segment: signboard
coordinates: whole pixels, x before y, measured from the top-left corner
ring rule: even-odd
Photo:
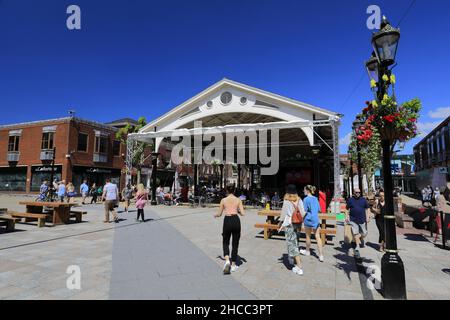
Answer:
[[[94,168],[90,168],[85,171],[88,173],[105,173],[109,174],[113,172],[112,171],[108,169]]]
[[[50,166],[38,166],[34,167],[34,165],[32,168],[33,172],[38,173],[42,172],[43,173],[51,173],[52,169],[52,167]],[[56,173],[60,173],[61,171],[61,166],[59,165],[55,165],[54,168],[54,172]]]

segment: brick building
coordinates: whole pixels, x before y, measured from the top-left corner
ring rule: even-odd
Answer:
[[[418,143],[414,147],[414,154],[416,166],[417,188],[421,190],[428,185],[430,185],[434,188],[437,187],[443,190],[447,187],[450,187],[450,115],[428,134]]]
[[[51,173],[51,164],[53,157],[53,149],[56,148],[54,172],[55,179],[70,181],[75,185],[77,192],[83,179],[87,179],[89,183],[103,184],[106,178],[110,178],[121,187],[124,182],[123,170],[126,151],[126,146],[116,139],[115,135],[119,126],[105,124],[73,117],[66,117],[57,119],[47,120],[0,126],[0,191],[9,191],[36,192],[44,179],[50,179]],[[134,120],[127,121],[132,125]]]

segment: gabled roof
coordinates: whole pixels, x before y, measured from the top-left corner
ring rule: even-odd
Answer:
[[[128,124],[133,125],[137,125],[138,123],[137,121],[131,118],[124,118],[120,119],[105,123],[106,125],[113,126],[124,126]]]
[[[279,101],[282,103],[323,115],[331,117],[341,117],[341,114],[299,101],[266,91],[244,84],[225,78],[224,78],[193,97],[187,100],[163,115],[156,119],[150,122],[139,131],[144,131],[156,125],[168,117],[180,113],[187,108],[189,108],[189,105],[202,99],[214,91],[226,86],[249,92],[256,95]]]

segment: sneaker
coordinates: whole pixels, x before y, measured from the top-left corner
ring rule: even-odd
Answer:
[[[294,266],[293,270],[292,268],[292,272],[293,272],[298,275],[303,275],[303,270],[297,266]]]
[[[320,262],[324,262],[324,257],[325,256],[321,255],[320,254],[319,259]]]
[[[236,272],[238,270],[238,266],[236,265],[232,265],[231,268],[231,272]]]
[[[301,249],[300,252],[301,255],[310,256],[310,251],[307,251],[303,249]]]
[[[223,269],[223,273],[226,274],[230,274],[230,268],[231,270],[230,262],[228,261],[226,262],[225,263]]]

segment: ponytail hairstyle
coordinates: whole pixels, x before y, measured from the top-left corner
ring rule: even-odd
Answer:
[[[312,194],[310,195],[314,195],[316,190],[316,187],[311,185],[307,185],[306,187],[305,185],[305,190],[306,190],[310,193]]]

